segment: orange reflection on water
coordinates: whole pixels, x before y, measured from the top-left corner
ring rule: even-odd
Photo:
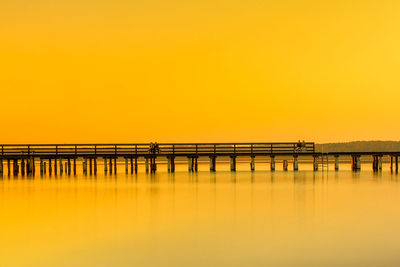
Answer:
[[[202,172],[195,174],[180,172],[172,174],[161,171],[152,176],[147,174],[109,176],[45,177],[25,178],[4,176],[0,183],[0,217],[1,265],[8,266],[157,266],[161,264],[171,266],[245,266],[281,265],[285,266],[328,265],[395,265],[399,264],[400,212],[400,187],[398,176],[385,171],[379,175],[366,171],[357,174],[347,171],[325,173],[306,171],[292,172],[240,171],[233,173],[222,171],[216,173]]]

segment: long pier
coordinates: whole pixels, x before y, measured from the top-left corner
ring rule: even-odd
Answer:
[[[157,168],[157,159],[162,158],[167,159],[169,172],[175,172],[175,158],[187,158],[188,164],[188,171],[193,172],[198,171],[198,158],[209,158],[210,171],[216,171],[217,157],[230,157],[230,171],[236,171],[236,157],[247,157],[250,161],[250,170],[255,171],[255,158],[265,156],[270,157],[270,170],[275,171],[276,157],[282,157],[283,170],[288,171],[288,156],[293,158],[293,170],[297,171],[299,165],[298,161],[299,157],[312,157],[314,171],[318,170],[320,165],[324,166],[324,158],[328,164],[328,157],[334,157],[335,163],[335,170],[339,171],[339,156],[351,156],[351,162],[352,170],[357,171],[361,169],[361,156],[368,155],[372,157],[372,167],[374,171],[382,170],[382,160],[383,156],[389,156],[391,169],[398,171],[398,159],[400,152],[336,152],[328,154],[315,151],[315,143],[310,142],[304,143],[291,142],[281,143],[169,143],[151,144],[147,143],[129,144],[8,144],[0,145],[0,174],[3,174],[4,164],[6,162],[8,173],[27,175],[34,174],[36,170],[36,162],[40,162],[40,173],[59,174],[65,173],[69,174],[77,172],[77,161],[81,161],[84,174],[97,174],[98,161],[103,160],[104,173],[117,173],[117,159],[125,159],[125,173],[138,173],[138,159],[144,159],[146,172],[155,172]]]

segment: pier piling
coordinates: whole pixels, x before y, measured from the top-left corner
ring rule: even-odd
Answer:
[[[25,160],[23,159],[21,159],[21,175],[24,176],[25,174],[25,169],[26,171],[25,166]]]
[[[230,170],[232,171],[236,171],[236,156],[231,156],[230,159]]]
[[[373,171],[381,171],[382,169],[382,156],[380,155],[373,155],[373,161],[372,163]]]
[[[61,158],[59,158],[59,167],[60,169],[59,172],[61,176],[63,173],[63,163]]]
[[[212,156],[208,157],[210,158],[210,171],[215,172],[216,170],[216,156]]]
[[[251,160],[250,165],[251,171],[255,171],[255,156],[251,156]]]
[[[293,169],[294,171],[298,171],[298,156],[296,155],[294,155],[293,160]]]
[[[67,161],[68,165],[68,175],[71,175],[71,160],[69,157]]]
[[[353,171],[357,171],[361,170],[361,166],[360,155],[351,155],[352,159],[352,169]]]
[[[339,171],[339,155],[335,155],[334,158],[334,165],[335,171]]]
[[[193,158],[191,157],[186,158],[188,159],[188,170],[189,172],[193,172]]]
[[[54,174],[57,175],[57,160],[55,157],[54,162]]]
[[[173,173],[174,171],[175,173],[175,157],[173,156],[169,157],[168,158],[168,171]]]
[[[44,173],[44,164],[42,163],[44,163],[43,159],[40,159],[40,174],[43,175]],[[22,163],[21,166],[22,168]]]
[[[127,175],[129,172],[129,165],[128,162],[129,164],[128,159],[126,156],[125,161],[125,174]]]
[[[318,156],[313,156],[313,169],[314,171],[318,171]]]
[[[52,175],[52,161],[53,160],[49,159],[49,175]]]
[[[270,157],[270,169],[271,171],[275,171],[275,157],[276,156],[272,155]]]
[[[87,158],[84,158],[83,161],[82,166],[83,170],[83,174],[86,175],[87,173]]]
[[[104,162],[103,164],[104,164],[103,168],[104,166],[104,172],[106,175],[108,170],[107,169],[108,164],[107,163],[107,158],[105,157],[103,158]]]
[[[283,171],[288,171],[288,161],[287,160],[283,160]]]
[[[15,159],[13,161],[13,173],[16,177],[18,175],[19,169],[18,161],[19,160]]]

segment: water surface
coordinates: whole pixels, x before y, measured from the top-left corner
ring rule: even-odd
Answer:
[[[390,172],[386,165],[382,173],[374,173],[367,167],[358,173],[350,172],[346,166],[339,172],[314,172],[303,166],[299,172],[277,170],[273,173],[262,169],[251,173],[246,163],[235,174],[228,171],[229,166],[220,166],[216,173],[207,172],[208,165],[201,166],[199,173],[187,173],[186,166],[179,166],[176,174],[168,174],[162,165],[156,174],[150,175],[140,172],[136,175],[125,175],[121,165],[118,175],[77,176],[9,177],[5,174],[0,181],[0,266],[379,266],[398,266],[400,262],[400,177]]]

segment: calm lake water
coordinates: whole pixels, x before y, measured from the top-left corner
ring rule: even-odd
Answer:
[[[272,173],[257,166],[258,170],[250,173],[248,164],[239,164],[237,172],[231,173],[227,164],[219,165],[216,173],[209,173],[207,164],[203,164],[198,173],[187,173],[185,165],[177,166],[176,174],[167,174],[165,166],[161,166],[155,175],[147,175],[141,171],[136,175],[125,175],[123,165],[119,166],[119,174],[109,176],[101,173],[96,176],[61,176],[26,178],[3,175],[0,185],[0,266],[400,266],[400,176],[390,173],[387,164],[381,173],[373,174],[371,164],[363,165],[362,172],[352,173],[345,164],[340,172],[313,172],[310,165],[301,165],[298,172],[278,170]]]

